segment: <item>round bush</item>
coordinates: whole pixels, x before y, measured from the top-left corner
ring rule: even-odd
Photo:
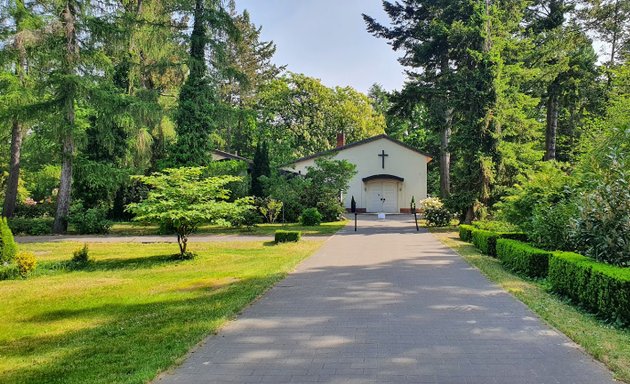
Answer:
[[[300,223],[305,226],[317,226],[321,224],[322,218],[322,214],[315,208],[308,208],[303,211],[300,217]]]
[[[35,256],[32,252],[19,252],[15,259],[19,272],[22,277],[26,277],[29,273],[35,270],[37,263]]]
[[[452,218],[452,214],[446,209],[442,207],[438,208],[427,208],[424,213],[424,217],[427,221],[427,224],[430,226],[444,227],[449,225]]]

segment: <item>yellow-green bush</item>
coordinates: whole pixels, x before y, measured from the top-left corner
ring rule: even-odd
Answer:
[[[20,274],[22,277],[26,277],[30,272],[34,271],[37,265],[37,261],[34,254],[31,252],[19,252],[15,259],[16,264]]]

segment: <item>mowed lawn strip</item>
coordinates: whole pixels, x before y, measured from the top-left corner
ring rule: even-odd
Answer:
[[[321,246],[322,240],[278,245],[260,242],[209,243],[190,245],[190,249],[198,253],[198,257],[188,261],[176,261],[170,258],[177,250],[177,244],[98,243],[89,245],[90,256],[94,261],[84,270],[74,271],[45,269],[59,262],[70,259],[74,250],[83,246],[77,242],[22,244],[21,249],[34,252],[44,268],[40,274],[27,280],[0,282],[0,383],[144,383],[180,361],[192,347],[217,329],[289,272],[301,261]]]
[[[449,230],[432,229],[431,231],[446,245],[458,252],[467,262],[476,267],[486,276],[519,299],[549,324],[562,332],[581,346],[591,355],[602,362],[613,372],[617,379],[630,384],[630,329],[621,329],[604,323],[590,314],[580,310],[562,298],[550,292],[544,280],[530,280],[521,278],[505,270],[497,259],[483,255],[476,250],[473,245],[459,240],[456,232]]]
[[[200,234],[233,235],[250,235],[273,236],[276,230],[280,230],[301,231],[303,235],[314,236],[327,236],[335,233],[346,225],[347,221],[332,222],[324,223],[318,226],[303,226],[297,223],[283,224],[279,223],[271,224],[260,224],[252,228],[241,227],[239,228],[231,228],[212,225],[201,226],[195,233]],[[140,225],[136,223],[126,222],[120,222],[113,225],[110,231],[110,235],[128,236],[155,235],[159,235],[159,228],[155,225]]]

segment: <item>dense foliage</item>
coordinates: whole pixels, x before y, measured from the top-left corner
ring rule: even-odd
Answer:
[[[261,27],[254,24],[247,11],[239,12],[234,1],[197,0],[193,2],[132,0],[125,2],[3,0],[0,13],[0,129],[0,181],[4,214],[18,233],[65,232],[69,225],[80,232],[105,232],[111,220],[131,220],[135,214],[124,207],[151,200],[149,188],[132,177],[183,166],[205,166],[203,178],[231,180],[221,187],[230,191],[226,204],[254,195],[262,199],[257,210],[227,220],[236,225],[252,225],[262,220],[296,221],[305,209],[316,208],[326,220],[336,220],[344,210],[340,202],[353,171],[348,164],[320,163],[300,177],[281,167],[300,157],[334,148],[338,132],[351,143],[384,132],[434,157],[429,164],[428,193],[439,197],[445,206],[424,211],[430,224],[447,225],[451,214],[467,224],[482,218],[499,218],[527,233],[537,247],[578,251],[594,259],[621,266],[629,265],[630,231],[629,181],[630,157],[630,42],[628,2],[615,0],[457,0],[442,2],[427,0],[383,1],[387,23],[364,14],[367,30],[399,52],[408,78],[402,89],[389,91],[374,83],[367,96],[347,86],[329,87],[307,74],[293,73],[274,63],[275,43],[262,40]],[[211,161],[214,148],[255,160],[251,165],[244,162]]]
[[[13,234],[8,224],[7,219],[3,217],[4,218],[0,218],[0,265],[9,264],[13,262],[16,256],[17,252],[17,244],[14,239]]]
[[[230,192],[225,186],[240,179],[236,176],[205,176],[204,168],[200,167],[169,169],[147,176],[137,178],[152,188],[144,201],[128,205],[128,209],[136,215],[135,220],[141,222],[157,224],[166,227],[171,228],[175,231],[180,249],[180,257],[185,258],[191,257],[187,249],[188,236],[196,230],[202,223],[213,223],[221,219],[226,220],[234,220],[253,209],[251,198],[247,197],[229,202]]]

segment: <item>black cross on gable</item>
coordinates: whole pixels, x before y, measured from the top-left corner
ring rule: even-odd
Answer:
[[[378,154],[378,156],[382,158],[382,167],[384,170],[385,166],[385,157],[386,157],[390,156],[387,154],[386,155],[384,150],[383,149],[381,154]]]

